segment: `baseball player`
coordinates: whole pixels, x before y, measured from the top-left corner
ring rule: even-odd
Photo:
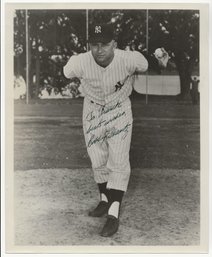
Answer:
[[[82,82],[82,90],[84,95],[83,114],[83,128],[87,150],[91,161],[94,174],[94,178],[98,186],[100,196],[100,200],[96,208],[89,212],[89,216],[96,217],[100,217],[107,214],[107,219],[100,234],[101,236],[108,237],[118,232],[120,211],[123,195],[127,190],[130,174],[130,170],[129,153],[131,140],[133,120],[131,107],[131,103],[129,97],[132,91],[133,74],[146,72],[148,66],[148,62],[142,54],[136,51],[126,51],[117,49],[117,46],[111,25],[105,24],[97,24],[90,27],[89,34],[89,41],[90,51],[71,57],[64,68],[64,75],[68,78],[79,77]],[[161,66],[164,66],[164,58],[160,57]]]

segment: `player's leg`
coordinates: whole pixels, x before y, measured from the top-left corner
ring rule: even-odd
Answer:
[[[89,156],[92,164],[92,168],[94,173],[94,179],[98,186],[99,191],[100,195],[100,201],[96,208],[90,211],[88,215],[95,217],[99,217],[103,215],[107,212],[109,199],[108,193],[108,189],[106,188],[110,170],[106,166],[108,158],[108,146],[106,142],[97,142],[94,144],[90,144],[92,136],[100,137],[104,132],[102,126],[98,126],[99,123],[98,114],[93,106],[90,106],[90,104],[85,102],[84,104],[83,119],[83,128],[87,150]]]
[[[112,142],[110,145],[110,154],[108,162],[108,167],[111,171],[108,181],[107,186],[109,190],[109,198],[110,200],[108,212],[108,218],[106,223],[102,230],[101,235],[105,237],[111,236],[118,231],[119,224],[120,210],[124,193],[126,192],[130,176],[129,150],[129,146],[131,137],[131,130],[130,128],[127,136],[124,141],[121,139],[116,142]]]
[[[110,236],[117,232],[119,226],[119,222],[120,210],[123,196],[126,191],[129,182],[130,174],[130,169],[129,154],[131,141],[132,131],[132,123],[133,121],[132,116],[131,105],[128,100],[125,104],[123,104],[121,113],[125,113],[117,119],[110,123],[110,133],[108,134],[109,156],[107,166],[111,171],[109,175],[107,186],[109,190],[110,207],[108,211],[108,219],[101,233],[102,236]],[[117,114],[110,113],[113,117],[117,117]]]
[[[107,165],[108,169],[111,170],[109,175],[107,187],[110,188],[120,190],[126,192],[128,184],[130,175],[130,170],[129,154],[131,142],[132,130],[133,120],[130,100],[127,100],[125,104],[123,104],[121,113],[125,114],[119,117],[119,118],[114,120],[114,122],[110,123],[110,133],[108,139],[108,145],[109,153]]]
[[[94,174],[94,179],[98,186],[99,191],[100,195],[100,201],[96,208],[95,208],[89,212],[89,216],[98,217],[100,217],[107,213],[109,205],[109,191],[107,188],[107,184],[110,170],[106,167],[106,165],[108,157],[108,151],[107,147],[105,143],[101,144],[98,144],[94,145],[90,148],[87,149],[89,157],[90,157],[92,163],[92,167]]]

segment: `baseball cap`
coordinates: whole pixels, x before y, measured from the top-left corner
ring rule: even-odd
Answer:
[[[103,43],[107,43],[114,39],[114,34],[113,29],[111,24],[94,24],[96,25],[91,25],[89,29],[89,37],[88,41],[91,43],[96,43],[100,42]]]

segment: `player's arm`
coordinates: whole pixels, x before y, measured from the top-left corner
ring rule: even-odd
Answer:
[[[135,65],[133,73],[135,75],[142,74],[146,72],[148,68],[148,62],[146,58],[145,59],[144,55],[137,51],[133,51],[132,53],[132,57],[134,61],[134,65]]]
[[[65,66],[63,68],[63,72],[66,78],[70,79],[71,78],[78,77],[76,78],[81,78],[82,76],[82,68],[80,62],[80,56],[76,56],[74,55],[72,56],[71,56],[69,60]]]

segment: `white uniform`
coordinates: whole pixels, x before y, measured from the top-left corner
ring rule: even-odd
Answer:
[[[82,83],[82,91],[85,96],[83,110],[83,128],[87,149],[91,160],[94,173],[94,178],[97,183],[102,183],[107,182],[107,188],[111,188],[119,190],[126,191],[129,180],[130,172],[129,154],[131,139],[133,117],[132,119],[131,103],[129,97],[132,91],[132,85],[133,81],[132,76],[136,70],[145,72],[148,67],[147,61],[143,55],[135,51],[125,51],[117,49],[114,52],[114,57],[111,63],[105,68],[98,65],[95,61],[91,52],[83,53],[76,56],[72,56],[64,68],[64,75],[68,78],[77,77],[81,79]]]

